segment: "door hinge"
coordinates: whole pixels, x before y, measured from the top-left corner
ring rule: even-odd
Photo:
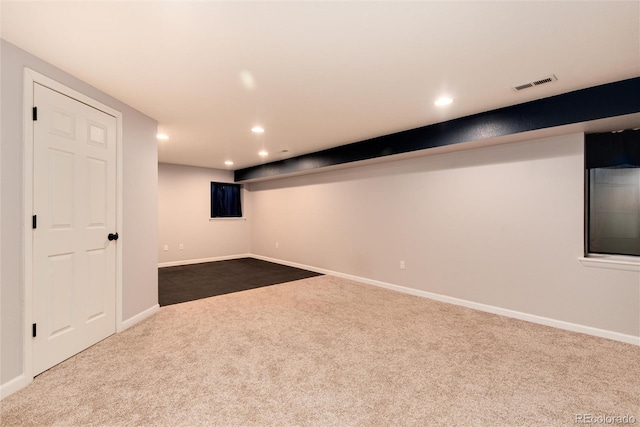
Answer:
[[[33,110],[32,115],[33,121],[37,121],[37,107],[34,106],[32,112]]]
[[[32,218],[32,228],[35,229],[37,228],[37,215],[33,215]]]
[[[36,337],[37,333],[37,328],[36,323],[33,323],[32,326],[32,337]]]

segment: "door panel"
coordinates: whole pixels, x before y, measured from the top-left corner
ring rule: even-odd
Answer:
[[[53,149],[49,149],[49,175],[48,179],[50,187],[50,196],[49,205],[51,217],[51,227],[59,230],[66,229],[71,229],[73,226],[73,209],[74,183],[75,179],[74,174],[75,169],[73,153]]]
[[[116,231],[116,121],[114,117],[34,82],[34,104],[38,109],[38,120],[34,121],[33,209],[39,223],[33,234],[33,320],[37,325],[37,336],[33,340],[33,370],[35,375],[105,338],[115,332],[115,302],[116,242],[107,240],[108,234]]]
[[[105,293],[109,291],[106,281],[108,275],[106,269],[108,265],[108,254],[106,250],[102,249],[87,251],[88,271],[88,278],[89,290],[86,303],[87,308],[86,315],[86,321],[91,322],[105,315]]]
[[[50,276],[47,299],[51,302],[49,311],[50,333],[52,337],[73,330],[73,300],[72,298],[75,293],[75,281],[74,274],[75,254],[56,254],[48,257],[48,269]]]
[[[87,161],[87,181],[89,188],[88,198],[86,199],[88,212],[88,227],[105,229],[107,225],[107,202],[106,204],[107,190],[106,185],[108,174],[108,164],[104,160],[89,158]]]

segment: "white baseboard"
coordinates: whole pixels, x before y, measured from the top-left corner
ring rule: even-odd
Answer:
[[[159,304],[157,304],[145,310],[122,322],[121,329],[117,332],[121,332],[144,320],[149,317],[156,313],[160,309]]]
[[[0,386],[0,400],[1,400],[10,395],[18,391],[27,386],[30,382],[24,374],[21,374],[13,379],[1,385]]]
[[[30,384],[34,380],[22,374],[17,377],[5,383],[0,385],[0,400],[16,392]],[[129,328],[156,313],[159,309],[159,305],[157,304],[122,322],[118,331],[118,333],[123,331]]]
[[[571,331],[627,343],[640,346],[640,337],[616,332],[549,318],[484,304],[448,296],[410,288],[338,272],[321,268],[296,263],[267,257],[259,255],[252,254],[251,257],[280,264],[343,278],[380,287],[404,293],[427,298],[490,313],[565,330]]]
[[[158,268],[177,266],[188,265],[202,263],[210,262],[227,260],[243,258],[252,257],[254,256],[250,254],[235,254],[237,255],[232,255],[215,257],[198,259],[186,260],[158,263]]]

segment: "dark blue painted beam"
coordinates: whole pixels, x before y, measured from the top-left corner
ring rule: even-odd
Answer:
[[[234,174],[236,182],[275,176],[386,156],[519,133],[640,112],[640,77],[589,88],[502,108],[452,120],[336,147],[283,160],[252,167],[236,170]]]

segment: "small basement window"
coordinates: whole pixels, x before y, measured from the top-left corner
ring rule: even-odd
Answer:
[[[225,183],[215,182],[211,182],[211,218],[235,218],[242,217],[241,196],[241,190],[242,188],[240,184]]]
[[[591,134],[585,135],[585,158],[587,195],[586,218],[586,254],[602,254],[640,256],[640,130],[627,130],[622,132]]]

